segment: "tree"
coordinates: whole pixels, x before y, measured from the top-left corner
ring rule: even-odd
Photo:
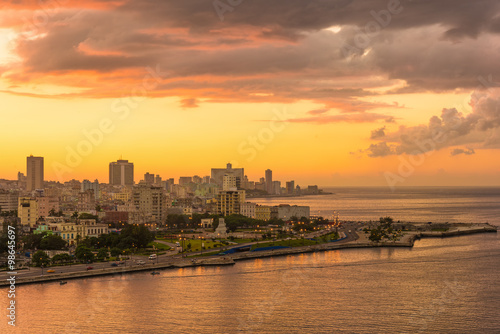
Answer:
[[[112,257],[117,257],[121,255],[122,254],[122,250],[121,249],[117,247],[113,247],[112,249],[111,247],[110,253]]]
[[[42,240],[47,234],[47,232],[44,232],[40,234],[30,234],[23,237],[23,241],[26,249],[36,249],[40,248],[40,244]]]
[[[52,263],[64,263],[71,262],[73,258],[69,254],[63,253],[61,254],[57,254],[52,257]]]
[[[40,242],[39,247],[40,249],[49,250],[61,250],[66,248],[67,244],[60,236],[56,235],[45,235]]]
[[[390,217],[386,217],[384,218],[380,218],[378,226],[370,231],[369,239],[374,242],[379,242],[383,239],[394,241],[398,241],[401,236],[401,231],[396,231],[392,225],[394,220]]]
[[[105,248],[101,248],[98,250],[97,257],[98,259],[102,260],[108,257],[108,250]]]
[[[46,266],[50,264],[50,258],[47,254],[46,252],[40,250],[33,254],[32,261],[34,265],[39,267],[43,265],[44,266]]]
[[[81,245],[77,247],[75,251],[75,257],[79,260],[83,262],[92,262],[94,259],[94,255],[91,249],[88,247]]]

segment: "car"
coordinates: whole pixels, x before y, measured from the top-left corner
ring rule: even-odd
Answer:
[[[112,267],[116,267],[119,265],[115,262],[114,262],[112,263],[111,264]]]
[[[142,265],[146,264],[144,263],[146,262],[142,260],[138,260],[137,263],[137,264]]]
[[[89,266],[85,269],[90,270],[95,269],[91,266]]]
[[[55,270],[51,269],[50,269],[46,271],[48,272],[46,273],[55,273]]]
[[[151,254],[149,257],[150,260],[155,260],[157,258],[157,254]]]

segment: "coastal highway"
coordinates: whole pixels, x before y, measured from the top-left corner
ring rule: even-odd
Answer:
[[[107,262],[86,264],[77,264],[65,266],[58,266],[43,268],[43,276],[47,276],[55,274],[63,273],[86,272],[89,266],[93,267],[91,271],[95,272],[113,268],[116,269],[123,268],[138,267],[143,266],[137,262],[141,260],[148,264],[152,263],[171,264],[178,260],[179,255],[174,257],[173,255],[178,254],[178,251],[174,244],[169,243],[159,240],[155,241],[163,243],[173,246],[171,251],[169,251],[164,255],[158,256],[156,260],[150,260],[145,256],[130,256],[130,258],[124,261],[124,264],[120,264],[116,267],[111,266],[111,262]],[[344,243],[357,240],[359,237],[355,231],[358,227],[354,225],[346,225],[338,229],[339,233],[344,232],[347,238],[337,242],[340,243]],[[16,277],[21,278],[29,278],[42,276],[42,268],[32,267],[30,268],[17,271]],[[248,246],[261,243],[268,243],[270,240],[265,240],[261,241],[243,244],[231,245],[221,248],[209,250],[211,251],[220,250],[226,250],[237,247]],[[331,230],[320,230],[305,235],[304,238],[314,238],[331,232]],[[10,277],[6,271],[0,273],[0,280],[4,280]],[[47,270],[54,270],[56,273],[48,273]]]
[[[58,266],[43,268],[43,276],[47,276],[62,273],[86,272],[89,266],[94,267],[90,271],[94,272],[114,268],[114,269],[136,267],[144,266],[136,262],[139,260],[143,260],[146,264],[155,263],[169,264],[174,262],[171,256],[162,255],[153,261],[144,256],[131,256],[129,260],[124,260],[125,264],[121,264],[116,267],[111,266],[111,262],[84,264],[79,264],[63,266]],[[18,270],[16,276],[17,278],[21,278],[42,277],[42,269],[37,267],[32,267],[28,269]],[[0,280],[2,281],[10,277],[6,271],[0,273]],[[56,273],[48,273],[47,270],[54,270]]]

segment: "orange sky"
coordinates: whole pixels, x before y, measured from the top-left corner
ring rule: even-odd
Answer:
[[[2,130],[0,134],[0,178],[15,179],[18,171],[25,172],[26,155],[45,156],[45,176],[47,180],[96,179],[107,183],[108,163],[122,157],[134,162],[136,183],[145,172],[159,174],[164,178],[194,175],[210,175],[210,167],[223,167],[228,162],[244,168],[251,179],[258,180],[269,167],[277,180],[325,186],[402,185],[500,185],[500,108],[498,55],[500,48],[499,32],[493,28],[499,9],[495,1],[486,1],[481,8],[468,3],[453,16],[423,17],[420,11],[439,10],[440,4],[426,4],[429,8],[417,7],[410,3],[390,12],[385,1],[333,1],[335,5],[315,0],[296,17],[296,11],[302,4],[291,1],[261,2],[239,6],[220,16],[212,6],[197,0],[190,4],[178,2],[124,1],[104,2],[94,0],[78,2],[56,1],[57,8],[43,8],[32,1],[24,1],[4,7],[0,14],[0,87]],[[480,15],[485,24],[479,27],[463,25],[455,16]],[[378,25],[378,31],[367,34],[366,29]],[[385,12],[391,23],[381,21]]]

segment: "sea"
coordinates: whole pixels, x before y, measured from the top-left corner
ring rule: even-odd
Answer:
[[[324,188],[324,192],[332,194],[292,197],[276,197],[247,199],[249,201],[264,205],[274,205],[285,204],[310,206],[311,214],[330,218],[334,215],[338,214],[340,220],[353,221],[368,221],[390,216],[396,221],[400,221],[420,223],[487,223],[500,226],[500,187],[397,187],[394,191],[387,187],[338,187],[336,188]]]
[[[152,275],[148,272],[71,280],[67,284],[51,283],[16,286],[16,327],[10,326],[7,319],[8,289],[0,288],[0,304],[4,314],[0,319],[0,333],[302,333],[500,333],[500,237],[497,232],[464,236],[418,240],[413,248],[385,248],[349,249],[240,261],[233,266],[219,266],[161,270],[161,275]],[[388,192],[378,194],[374,188],[338,189],[329,190],[335,194],[288,199],[321,211],[338,210],[343,217],[355,220],[375,219],[380,216],[391,216],[400,220],[498,223],[500,190],[492,188],[417,189],[401,191],[401,196]],[[265,199],[266,203],[279,203],[279,199]]]

